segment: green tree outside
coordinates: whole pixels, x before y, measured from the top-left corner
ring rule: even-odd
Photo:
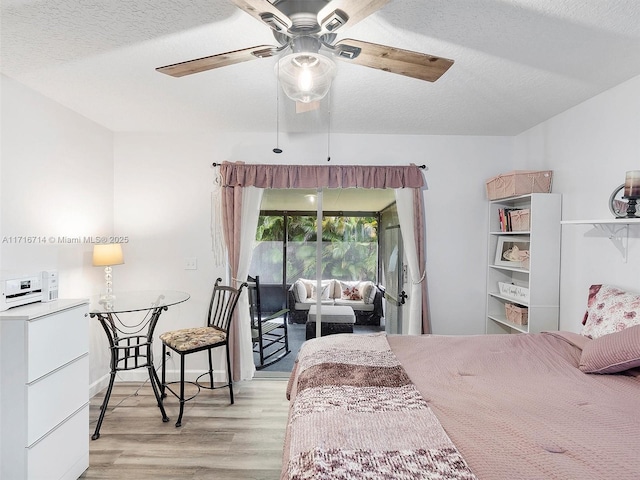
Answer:
[[[322,222],[322,277],[348,281],[353,280],[377,280],[378,244],[377,236],[378,224],[376,217],[324,216]],[[316,219],[314,215],[289,216],[287,238],[287,283],[292,283],[298,278],[314,279],[316,275]],[[252,271],[258,272],[263,283],[280,283],[282,279],[283,247],[285,236],[283,215],[260,216],[256,233],[256,244],[252,261]]]

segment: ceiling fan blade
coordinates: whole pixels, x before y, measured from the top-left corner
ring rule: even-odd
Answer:
[[[298,114],[316,110],[320,108],[320,101],[314,101],[306,103],[298,101],[296,101],[296,113]]]
[[[454,62],[453,60],[387,46],[351,39],[345,39],[336,43],[336,52],[339,59],[353,63],[427,81],[434,82],[444,74]]]
[[[266,0],[233,0],[233,3],[238,7],[258,20],[266,24],[274,30],[282,33],[286,33],[288,29],[292,26],[292,22],[290,18],[282,12],[270,2]]]
[[[222,67],[251,60],[258,58],[265,58],[275,55],[279,50],[273,46],[263,45],[214,55],[156,68],[157,71],[174,77],[180,77]]]
[[[352,26],[361,20],[383,7],[390,0],[370,0],[366,1],[340,0],[332,0],[318,12],[317,19],[321,27],[321,34],[332,33],[346,25]]]

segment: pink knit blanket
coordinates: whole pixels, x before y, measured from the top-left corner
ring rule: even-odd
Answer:
[[[476,479],[425,400],[410,380],[391,349],[384,334],[367,335],[334,335],[305,342],[300,351],[296,368],[291,377],[290,389],[295,391],[291,406],[282,480],[317,480],[430,479],[472,480]]]

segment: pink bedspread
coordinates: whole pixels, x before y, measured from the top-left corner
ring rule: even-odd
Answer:
[[[480,480],[592,480],[640,480],[640,377],[629,375],[602,375],[584,374],[577,367],[584,338],[570,333],[518,335],[388,337],[388,343],[412,383],[422,396],[470,470]],[[289,463],[291,451],[296,451],[298,432],[291,432],[288,427],[283,473]],[[348,439],[349,424],[355,420],[352,412],[344,411],[345,439]],[[292,399],[296,396],[296,373],[295,368],[290,383]],[[327,426],[320,422],[304,428],[321,430]],[[342,342],[348,335],[334,335],[336,341]],[[400,477],[377,476],[373,472],[371,479]],[[311,471],[307,478],[316,478]],[[376,441],[383,444],[384,438]]]
[[[388,337],[390,345],[411,379],[422,394],[471,469],[480,480],[567,480],[572,479],[607,480],[640,479],[640,377],[627,375],[596,375],[583,373],[577,368],[582,346],[587,339],[576,334],[555,332],[555,334],[491,335],[464,337],[436,336],[408,337]]]

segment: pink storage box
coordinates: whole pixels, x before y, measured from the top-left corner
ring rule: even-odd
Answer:
[[[487,195],[489,200],[493,200],[532,193],[548,193],[551,191],[552,175],[553,171],[514,171],[496,176],[486,181]]]

